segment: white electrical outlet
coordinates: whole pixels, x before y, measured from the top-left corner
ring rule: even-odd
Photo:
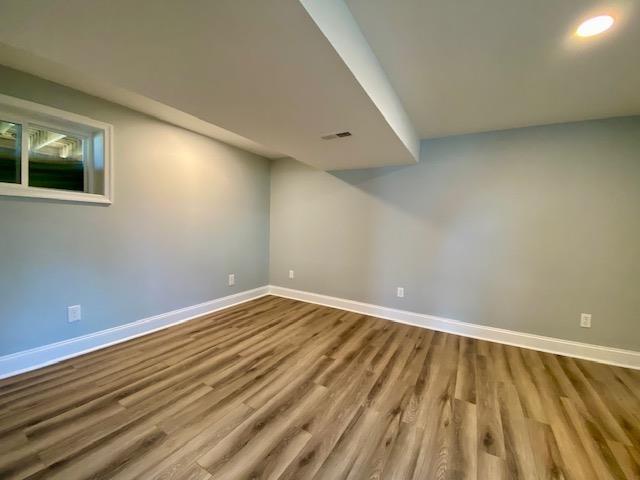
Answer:
[[[228,285],[231,286],[235,285],[235,274],[229,274],[228,277]]]
[[[582,313],[580,317],[580,326],[583,328],[591,328],[591,323],[592,315],[587,313]]]
[[[295,278],[295,274],[294,270],[289,270],[289,279],[293,279]]]
[[[68,306],[68,311],[67,320],[69,323],[76,322],[80,320],[82,315],[81,309],[81,305],[76,305],[72,306]]]
[[[397,297],[402,298],[404,297],[404,288],[402,287],[397,287]]]

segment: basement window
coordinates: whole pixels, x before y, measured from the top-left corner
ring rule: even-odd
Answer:
[[[111,150],[112,126],[89,118],[46,106],[0,94],[0,196],[30,197],[92,203],[110,204],[112,200]]]

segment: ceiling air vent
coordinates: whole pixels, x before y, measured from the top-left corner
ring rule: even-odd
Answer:
[[[320,137],[324,140],[330,140],[340,138],[348,137],[352,135],[350,131],[343,131],[345,132],[341,132],[327,135]]]

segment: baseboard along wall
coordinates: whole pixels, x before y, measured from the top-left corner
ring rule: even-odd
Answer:
[[[241,292],[184,308],[149,317],[130,323],[74,338],[11,354],[0,357],[0,379],[8,377],[55,363],[96,350],[100,349],[160,330],[204,315],[267,295],[269,291],[268,285]]]
[[[480,325],[424,314],[402,310],[309,292],[297,290],[276,286],[270,286],[270,294],[278,296],[355,312],[410,325],[459,335],[484,340],[556,354],[594,361],[602,363],[636,369],[640,369],[640,352],[590,344],[572,341]]]
[[[223,297],[196,305],[176,310],[105,330],[0,357],[0,379],[12,376],[42,367],[179,324],[204,315],[267,295],[273,295],[364,314],[419,327],[520,347],[640,370],[640,352],[577,342],[480,325],[429,315],[401,310],[277,286],[264,286],[258,288]]]

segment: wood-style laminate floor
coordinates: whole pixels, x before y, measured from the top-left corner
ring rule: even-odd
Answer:
[[[275,297],[265,297],[181,325],[0,382],[0,478],[228,479],[262,478],[303,479],[577,479],[640,479],[640,372],[430,331],[348,312]]]

